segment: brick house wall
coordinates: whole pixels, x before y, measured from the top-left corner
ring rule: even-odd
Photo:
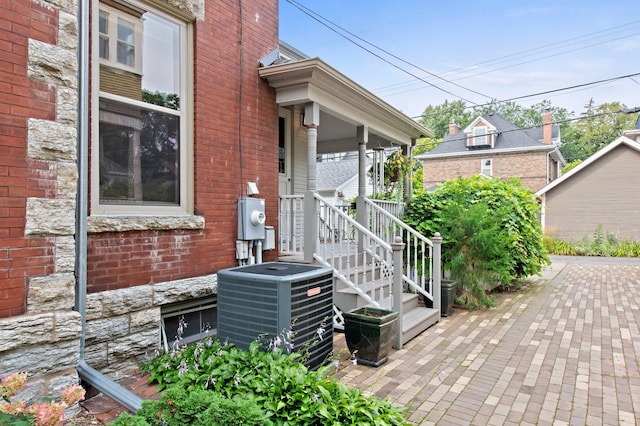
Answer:
[[[75,207],[77,171],[76,158],[77,111],[77,8],[73,2],[16,0],[0,2],[0,124],[0,216],[0,376],[17,371],[28,371],[29,386],[22,396],[29,401],[57,391],[78,379],[74,369],[78,359],[80,314],[74,311]]]
[[[278,46],[277,0],[258,0],[243,2],[242,23],[238,1],[208,1],[204,3],[203,16],[194,22],[194,215],[198,220],[161,219],[158,224],[129,218],[127,224],[120,218],[89,217],[89,228],[87,262],[88,310],[87,363],[105,372],[115,374],[142,360],[158,345],[161,310],[164,305],[215,294],[217,270],[238,265],[235,242],[238,236],[237,199],[246,194],[246,182],[256,182],[265,201],[267,225],[277,225],[278,206],[278,108],[275,102],[275,93],[257,74],[259,59]],[[277,252],[264,252],[263,261],[276,260]],[[242,44],[237,43],[242,30]]]
[[[89,236],[88,259],[88,287],[91,292],[155,283],[215,273],[218,269],[235,266],[235,241],[237,237],[237,199],[245,193],[247,181],[258,182],[261,198],[265,198],[267,224],[276,225],[278,196],[278,113],[274,93],[256,73],[259,59],[277,46],[277,1],[244,2],[243,41],[242,46],[237,45],[240,26],[238,1],[205,2],[204,20],[197,20],[194,27],[195,49],[194,104],[195,214],[204,218],[204,229],[178,229],[120,232],[94,232]],[[275,259],[275,252],[265,252],[265,261]]]
[[[194,213],[190,218],[145,218],[90,215],[87,254],[87,289],[86,360],[90,366],[115,374],[140,362],[158,344],[161,307],[167,304],[215,294],[217,270],[236,265],[237,199],[245,194],[247,181],[256,182],[266,203],[267,224],[276,226],[278,208],[278,112],[274,92],[258,75],[258,60],[278,46],[278,4],[276,0],[243,1],[242,20],[239,2],[231,0],[176,0],[169,5],[191,11],[194,17],[194,128],[193,137]],[[16,0],[0,3],[0,114],[0,173],[3,178],[0,187],[0,330],[0,375],[15,371],[27,371],[30,377],[27,400],[53,394],[76,379],[81,327],[80,314],[74,310],[76,292],[75,269],[75,225],[77,178],[77,2]],[[265,251],[263,261],[274,260],[278,253]],[[167,2],[150,0],[150,4]]]
[[[55,241],[47,236],[29,236],[25,234],[26,202],[29,197],[56,198],[57,168],[55,162],[45,159],[35,158],[29,155],[27,142],[30,120],[56,121],[56,87],[52,87],[45,81],[29,78],[29,53],[30,43],[45,43],[52,46],[56,45],[59,17],[59,10],[44,4],[28,1],[0,2],[0,14],[4,17],[0,26],[0,82],[0,112],[2,119],[0,130],[0,172],[3,182],[0,188],[1,215],[0,230],[0,318],[22,314],[26,311],[26,278],[33,276],[49,275],[55,271],[54,258]]]
[[[423,183],[425,188],[429,188],[458,177],[469,177],[479,174],[481,169],[481,159],[492,159],[492,175],[496,178],[502,178],[519,177],[523,185],[529,188],[534,192],[545,186],[547,182],[547,151],[534,151],[515,153],[497,153],[487,150],[485,155],[468,155],[456,157],[423,159]]]

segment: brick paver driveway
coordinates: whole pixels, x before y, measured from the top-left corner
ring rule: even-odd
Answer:
[[[469,312],[459,309],[397,351],[393,350],[388,362],[377,369],[349,364],[335,374],[342,382],[382,397],[387,397],[408,409],[407,417],[412,423],[425,425],[498,424],[584,424],[597,425],[640,424],[640,309],[640,259],[580,258],[553,257],[553,267],[527,291],[499,294],[497,308],[486,311]],[[342,336],[337,336],[336,350],[344,357],[346,350]]]

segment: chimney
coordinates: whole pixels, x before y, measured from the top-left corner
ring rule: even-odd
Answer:
[[[455,122],[454,118],[452,118],[450,119],[449,128],[449,134],[451,135],[455,135],[458,133],[459,129],[459,128]]]
[[[549,109],[545,109],[543,113],[542,119],[543,127],[543,144],[552,144],[552,118],[551,113]]]

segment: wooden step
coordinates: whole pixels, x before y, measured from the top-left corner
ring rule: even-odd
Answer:
[[[440,314],[439,310],[422,307],[416,307],[407,312],[403,312],[402,321],[402,343],[405,344],[409,341],[417,336],[436,323],[440,320]]]

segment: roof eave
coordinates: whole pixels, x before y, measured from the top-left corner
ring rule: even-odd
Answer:
[[[542,196],[547,192],[578,173],[602,157],[622,144],[624,144],[637,151],[640,152],[640,143],[634,141],[626,136],[622,136],[617,139],[608,145],[592,155],[577,166],[572,169],[568,172],[536,192],[536,195]]]
[[[558,145],[545,145],[543,146],[535,146],[511,148],[505,148],[499,149],[491,148],[493,149],[476,150],[458,151],[449,153],[435,154],[424,153],[416,156],[415,158],[419,160],[427,160],[437,158],[445,158],[454,157],[490,155],[494,154],[535,151],[552,151],[556,149]]]
[[[312,85],[336,98],[353,105],[399,131],[414,139],[425,137],[433,137],[433,132],[382,100],[323,61],[319,57],[300,60],[259,68],[259,75],[268,81],[269,85],[277,90],[303,85]],[[307,101],[314,101],[314,99],[307,99]]]

